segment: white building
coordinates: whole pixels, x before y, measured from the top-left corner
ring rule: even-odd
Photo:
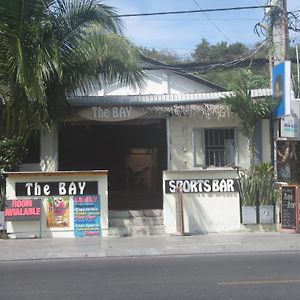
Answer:
[[[221,99],[226,93],[221,87],[203,79],[181,72],[169,69],[165,64],[145,58],[145,64],[147,76],[145,88],[138,90],[132,90],[115,84],[101,91],[95,91],[86,96],[79,96],[71,101],[74,111],[73,117],[53,133],[41,133],[41,147],[37,151],[38,158],[23,165],[20,171],[42,171],[47,172],[73,170],[108,170],[108,209],[112,211],[125,210],[163,210],[164,224],[166,233],[176,233],[178,225],[178,195],[176,187],[182,185],[183,191],[184,231],[191,233],[236,231],[240,230],[240,203],[236,180],[237,176],[236,167],[249,167],[248,142],[241,132],[239,120],[233,118],[222,104]],[[264,119],[258,126],[256,137],[257,159],[270,162],[269,122]],[[270,90],[258,90],[252,92],[255,97],[270,95]]]

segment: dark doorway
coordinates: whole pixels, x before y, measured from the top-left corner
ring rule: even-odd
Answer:
[[[166,167],[167,163],[166,152],[166,129],[165,120],[139,120],[139,124],[129,123],[110,124],[80,123],[67,124],[59,129],[59,170],[97,170],[104,169],[109,171],[109,209],[162,209],[162,172]]]

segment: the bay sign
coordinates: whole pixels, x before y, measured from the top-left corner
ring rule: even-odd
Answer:
[[[18,182],[15,184],[16,196],[52,196],[57,195],[61,196],[72,195],[98,195],[98,181],[60,181],[58,182]]]

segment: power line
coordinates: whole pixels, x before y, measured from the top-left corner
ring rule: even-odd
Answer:
[[[269,41],[266,38],[260,45],[255,48],[251,50],[242,57],[233,60],[228,62],[218,62],[198,63],[192,62],[194,63],[175,64],[171,64],[159,66],[148,67],[144,69],[159,69],[161,68],[173,70],[197,70],[203,72],[209,71],[213,69],[224,68],[230,68],[240,66],[247,66],[254,64],[254,63],[259,64],[264,64],[269,60],[265,59],[255,59],[253,58],[256,53]]]
[[[194,21],[207,21],[207,18],[206,20],[202,18],[190,18],[186,19],[178,18],[146,18],[148,19],[144,19],[144,21],[180,21],[184,20],[185,22]],[[210,20],[217,21],[228,21],[232,22],[251,21],[257,21],[257,18],[210,18]],[[127,20],[130,21],[130,20],[131,19]]]
[[[223,8],[209,9],[190,10],[182,11],[172,11],[160,12],[146,13],[126,14],[121,14],[117,15],[118,18],[129,17],[149,16],[158,15],[162,15],[181,14],[196,13],[211,12],[230,11],[244,10],[266,8],[271,8],[275,6],[271,5],[258,5],[260,6],[256,6],[236,7]]]
[[[231,43],[233,42],[228,38],[228,36],[216,25],[217,24],[213,22],[205,12],[202,12],[203,14],[209,21],[217,30],[219,33],[225,37],[225,39]],[[193,0],[193,1],[199,9],[202,9],[199,5],[197,1],[198,0]]]

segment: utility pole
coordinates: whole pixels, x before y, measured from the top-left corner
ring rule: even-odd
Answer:
[[[287,5],[286,0],[271,0],[270,3],[273,6],[270,10],[271,31],[272,39],[271,44],[273,44],[273,54],[270,55],[270,59],[269,63],[270,67],[270,80],[272,85],[272,70],[273,66],[278,64],[282,62],[287,59],[287,53],[288,45],[289,37],[288,39]],[[271,133],[273,137],[273,145],[272,158],[275,176],[277,177],[277,141],[279,137],[279,120],[271,116],[270,122],[271,121],[270,127]]]
[[[288,42],[289,42],[288,32],[287,11],[287,5],[286,0],[272,0],[272,5],[274,6],[272,15],[273,21],[272,20],[273,26],[273,42],[274,48],[273,61],[274,65],[278,64],[282,62],[287,59]]]

